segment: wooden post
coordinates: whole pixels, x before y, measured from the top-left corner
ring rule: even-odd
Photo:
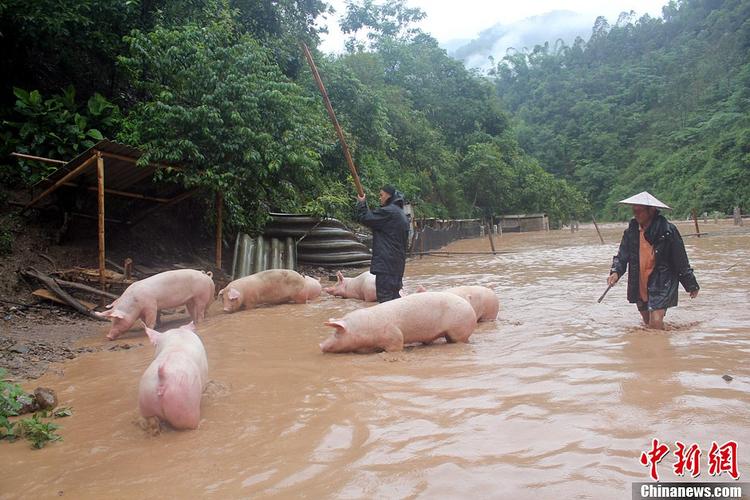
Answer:
[[[592,220],[593,222],[598,235],[602,245],[603,243],[604,245],[604,241],[600,231],[598,227],[598,225],[593,214],[594,213],[591,214]]]
[[[344,154],[346,160],[353,178],[359,196],[364,196],[364,192],[355,166],[343,134],[343,131],[337,119],[326,90],[313,59],[312,55],[307,45],[303,43],[302,45],[308,63],[311,69],[312,74],[322,95],[326,109],[332,121],[343,150]]]
[[[694,221],[696,232],[696,236],[700,238],[700,233],[697,215],[697,211],[694,207],[692,210],[692,216]]]
[[[222,236],[223,214],[223,198],[220,192],[216,192],[216,199],[217,220],[216,225],[216,246],[215,263],[217,270],[221,270],[222,266]]]
[[[488,227],[488,234],[492,253],[494,255],[496,251],[492,234],[492,225],[493,217],[491,217],[490,220],[490,224]]]
[[[133,268],[133,262],[131,258],[126,258],[124,261],[123,269],[123,273],[125,277],[126,280],[130,280],[132,278]]]
[[[98,221],[99,263],[100,285],[102,291],[105,291],[106,282],[105,269],[105,222],[104,218],[105,214],[104,191],[104,159],[98,151],[96,155],[97,165],[98,197]],[[101,299],[103,306],[103,296]]]

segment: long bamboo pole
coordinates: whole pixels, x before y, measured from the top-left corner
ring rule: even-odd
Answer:
[[[24,159],[32,160],[47,163],[64,165],[69,162],[63,160],[59,160],[43,157],[41,157],[14,152],[12,152],[11,155],[12,156]]]
[[[355,184],[359,196],[364,196],[364,192],[355,166],[348,147],[341,127],[337,119],[326,90],[318,71],[309,48],[303,43],[303,49],[312,73],[323,98],[328,114],[332,121],[343,150],[344,154]]]
[[[105,251],[105,214],[104,191],[104,159],[98,151],[96,155],[97,161],[98,200],[98,223],[99,263],[100,285],[102,291],[106,291],[106,285],[105,268],[106,264]]]

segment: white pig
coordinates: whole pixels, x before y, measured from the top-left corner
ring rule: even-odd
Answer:
[[[411,295],[373,306],[352,311],[339,319],[332,319],[324,324],[337,330],[320,345],[322,352],[352,352],[397,351],[402,350],[405,344],[419,343],[428,344],[443,336],[449,342],[467,342],[476,325],[476,316],[469,303],[457,295],[441,292],[425,292]]]
[[[496,320],[499,310],[499,300],[495,292],[487,286],[461,286],[455,287],[445,290],[446,293],[451,293],[459,296],[468,301],[474,310],[477,317],[477,321],[492,321]]]
[[[304,276],[305,282],[305,292],[307,301],[312,300],[320,296],[322,289],[321,283],[319,278],[315,278],[310,276]]]
[[[119,298],[109,305],[107,311],[94,313],[101,317],[111,319],[113,324],[106,338],[113,340],[129,329],[140,318],[150,329],[156,325],[158,310],[177,307],[185,305],[192,319],[196,324],[204,318],[207,307],[213,301],[215,290],[212,274],[190,269],[182,269],[163,272],[131,284]]]
[[[142,376],[140,381],[138,398],[140,413],[144,418],[155,417],[167,422],[176,429],[196,429],[200,421],[200,405],[202,393],[207,381],[208,364],[204,346],[195,331],[194,323],[161,333],[148,327],[144,328],[150,340],[156,347],[155,357]]]
[[[354,278],[347,278],[339,271],[337,274],[337,282],[335,286],[325,288],[324,291],[329,294],[334,296],[346,298],[354,298],[368,302],[377,302],[376,285],[376,277],[368,271],[362,273]]]
[[[230,282],[219,294],[223,302],[223,311],[231,313],[235,312],[243,308],[250,309],[260,304],[280,304],[290,302],[303,303],[307,301],[306,281],[304,277],[295,271],[282,269],[274,269],[256,273]]]

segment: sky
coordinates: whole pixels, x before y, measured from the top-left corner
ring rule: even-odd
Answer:
[[[533,16],[556,10],[567,10],[591,16],[591,26],[598,15],[603,15],[614,25],[620,12],[634,10],[638,17],[647,13],[654,17],[661,16],[661,8],[669,0],[513,0],[407,0],[410,7],[418,7],[427,13],[427,18],[420,23],[418,27],[434,36],[441,44],[456,39],[473,39],[481,31],[498,23],[508,24]],[[328,26],[329,35],[322,35],[323,41],[320,47],[322,51],[339,53],[343,51],[345,36],[338,29],[337,19],[345,12],[345,0],[326,0],[336,9],[336,13],[320,24]]]

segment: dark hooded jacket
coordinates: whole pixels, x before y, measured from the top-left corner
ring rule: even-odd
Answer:
[[[372,274],[388,274],[403,277],[408,241],[409,224],[403,209],[404,202],[403,195],[397,190],[389,199],[386,205],[371,211],[364,202],[357,202],[357,218],[363,224],[371,228],[373,233],[372,258],[370,270]]]
[[[682,238],[676,227],[661,215],[657,214],[645,232],[644,238],[653,246],[655,257],[654,269],[649,277],[648,284],[649,309],[663,309],[676,306],[678,302],[678,283],[682,284],[686,291],[691,292],[700,288],[690,266]],[[621,276],[628,270],[627,298],[629,302],[636,303],[639,299],[639,283],[640,275],[639,260],[640,238],[638,221],[632,219],[627,230],[624,232],[618,253],[613,259],[611,271]]]

